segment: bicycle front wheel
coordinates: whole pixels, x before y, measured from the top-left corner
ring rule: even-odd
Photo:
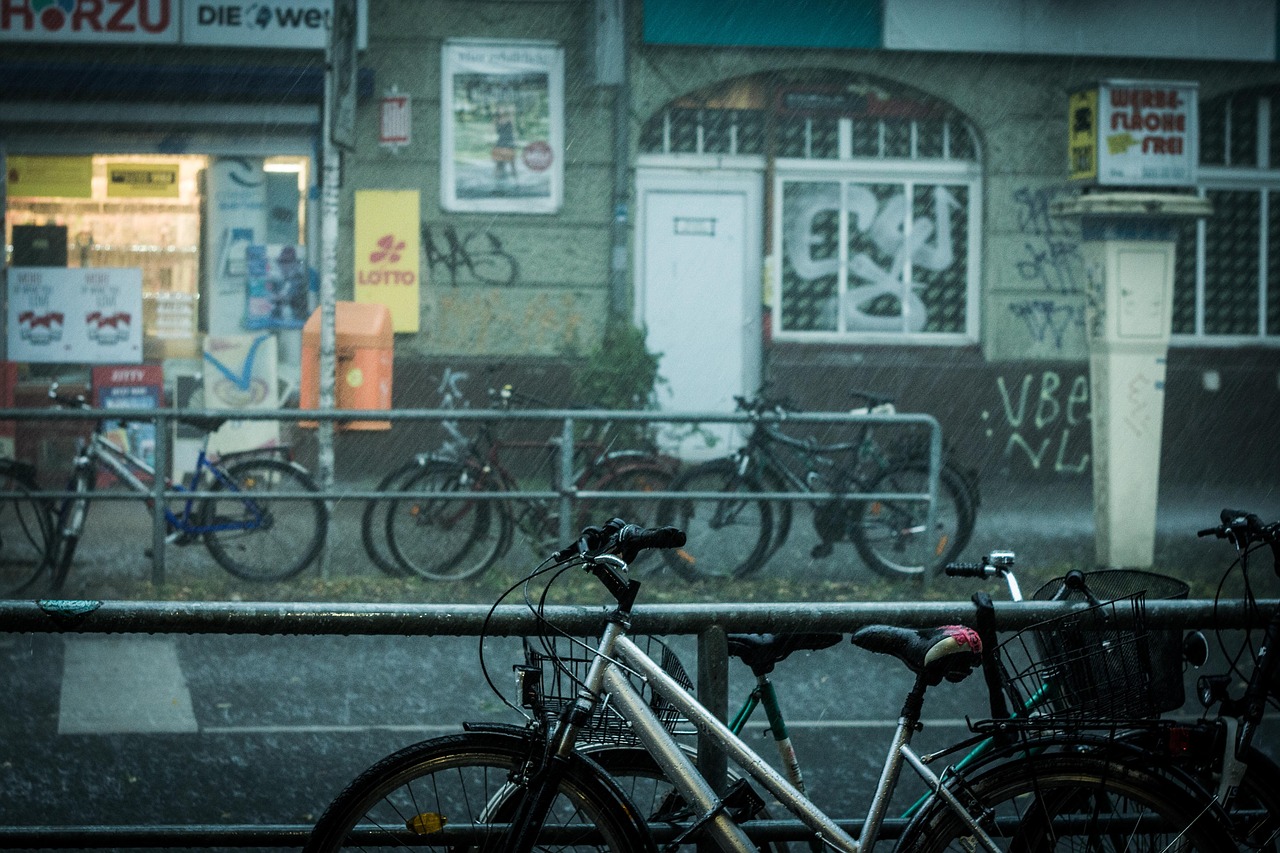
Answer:
[[[1129,764],[1072,753],[1047,753],[1015,759],[952,787],[954,792],[1000,849],[1022,853],[1052,853],[1074,851],[1178,851],[1182,853],[1231,853],[1236,848],[1208,800],[1169,778]],[[903,853],[970,853],[984,848],[969,826],[949,807],[936,798],[907,828],[897,849]]]
[[[420,742],[388,756],[361,774],[334,800],[319,820],[303,853],[327,853],[344,849],[387,850],[429,844],[431,835],[440,835],[438,844],[458,853],[502,850],[503,835],[494,825],[508,821],[526,790],[511,780],[520,776],[535,748],[522,736],[496,732],[472,732]],[[616,851],[620,853],[650,853],[654,850],[646,825],[607,775],[577,756],[561,782],[536,848],[541,851]]]
[[[425,579],[440,581],[462,580],[478,575],[494,563],[509,543],[508,519],[495,501],[465,498],[482,487],[471,468],[453,463],[431,462],[421,466],[421,471],[404,482],[401,492],[423,492],[458,493],[460,497],[405,497],[388,500],[384,523],[389,550],[403,569]]]
[[[671,491],[734,493],[728,497],[714,498],[683,497],[660,503],[657,524],[674,526],[686,532],[687,542],[683,548],[661,551],[667,566],[686,579],[693,580],[715,577],[743,577],[757,570],[767,560],[772,533],[773,515],[770,503],[754,495],[760,491],[754,482],[738,473],[736,458],[725,458],[699,464],[684,472],[671,485]]]
[[[387,497],[368,499],[362,512],[361,527],[361,535],[366,554],[374,565],[386,574],[395,577],[405,576],[405,572],[389,551],[386,536],[385,515],[388,510]],[[401,483],[418,472],[421,466],[416,462],[412,462],[388,474],[378,485],[376,491],[385,493],[400,489]]]
[[[7,474],[0,474],[0,492],[17,492],[21,496],[0,500],[0,596],[9,597],[29,587],[48,565],[53,537],[53,521],[45,503],[29,496],[29,488],[22,482]]]
[[[328,517],[323,499],[303,497],[270,500],[271,493],[298,493],[319,491],[317,485],[296,466],[278,459],[263,458],[243,461],[232,465],[219,475],[211,490],[227,493],[207,501],[202,511],[205,545],[215,560],[231,574],[250,581],[280,581],[294,576],[311,564],[319,554],[327,531]]]
[[[966,485],[959,475],[944,465],[940,470],[932,526],[927,524],[928,503],[896,499],[857,502],[854,508],[850,536],[859,554],[867,565],[880,574],[891,577],[912,576],[939,569],[956,558],[970,537],[974,522],[974,512]],[[870,491],[889,493],[925,493],[928,489],[928,466],[920,464],[911,464],[885,472],[870,485]]]

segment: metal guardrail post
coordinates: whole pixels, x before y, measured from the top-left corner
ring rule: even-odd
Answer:
[[[153,585],[158,588],[165,584],[165,566],[168,528],[165,511],[166,507],[165,493],[168,483],[168,473],[171,469],[170,458],[170,420],[168,414],[158,410],[156,414],[156,428],[154,458],[154,475],[152,479],[152,566],[151,575]]]
[[[728,707],[728,660],[727,633],[723,627],[717,624],[711,624],[698,633],[697,696],[700,702],[722,722],[727,721]],[[701,773],[719,794],[725,794],[727,775],[727,756],[714,741],[700,733],[698,741],[698,763]]]
[[[926,531],[933,531],[938,513],[938,500],[940,473],[942,461],[942,446],[940,425],[935,421],[930,424],[929,433],[929,462],[927,483],[928,501],[926,505],[925,522]],[[932,571],[922,571],[921,576],[921,586],[924,593],[929,590]]]
[[[557,490],[559,494],[559,518],[558,533],[559,543],[569,543],[577,532],[573,528],[573,514],[575,506],[574,465],[574,421],[572,417],[564,417],[562,424],[561,442],[560,446]]]

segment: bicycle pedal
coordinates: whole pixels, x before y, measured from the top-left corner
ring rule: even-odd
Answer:
[[[765,808],[765,802],[745,779],[739,779],[728,790],[722,800],[722,805],[726,813],[736,822],[741,822],[752,819]]]

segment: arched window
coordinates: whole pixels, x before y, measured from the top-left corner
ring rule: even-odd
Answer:
[[[1253,89],[1207,99],[1200,104],[1200,193],[1213,201],[1213,216],[1184,226],[1178,245],[1175,277],[1173,331],[1176,343],[1209,344],[1259,342],[1280,343],[1280,116],[1272,110],[1280,101],[1280,89]]]
[[[969,121],[948,104],[909,87],[839,71],[805,70],[767,73],[726,81],[674,100],[647,121],[639,137],[642,152],[680,157],[763,155],[772,166],[770,231],[773,293],[765,295],[772,305],[774,339],[801,342],[967,343],[976,340],[981,178],[977,137]]]

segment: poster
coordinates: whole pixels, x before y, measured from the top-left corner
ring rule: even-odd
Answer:
[[[384,304],[390,312],[394,332],[418,332],[420,320],[420,223],[419,192],[413,191],[357,190],[355,194],[354,258],[355,302]]]
[[[91,268],[83,269],[12,267],[8,275],[8,357],[13,361],[35,363],[139,363],[142,359],[142,272],[136,268]]]
[[[242,335],[247,285],[247,251],[249,246],[266,243],[268,215],[267,182],[262,159],[236,158],[217,158],[206,172],[206,211],[201,255],[205,285],[203,296],[209,335]]]
[[[553,43],[485,40],[466,41],[450,40],[444,44],[442,86],[442,206],[449,211],[552,213],[560,209],[563,194],[564,78],[564,51]]]
[[[203,387],[205,407],[209,409],[271,410],[279,408],[277,369],[278,365],[277,341],[273,334],[265,332],[257,335],[207,336],[204,343]],[[210,452],[224,453],[279,445],[279,422],[268,420],[237,420],[227,422],[209,439]]]
[[[1072,93],[1069,100],[1070,120],[1070,175],[1072,179],[1104,186],[1157,187],[1193,186],[1196,180],[1198,157],[1198,84],[1193,82],[1113,80],[1100,82],[1096,87]]]
[[[163,369],[158,363],[126,366],[96,366],[91,370],[92,402],[96,409],[155,409],[163,406]],[[148,465],[155,466],[156,424],[152,421],[130,421],[104,420],[103,425],[107,437],[124,451],[143,459]]]
[[[250,330],[287,328],[294,329],[301,328],[318,303],[318,283],[313,281],[306,263],[305,247],[297,245],[252,245],[245,248],[247,285],[244,327]]]

